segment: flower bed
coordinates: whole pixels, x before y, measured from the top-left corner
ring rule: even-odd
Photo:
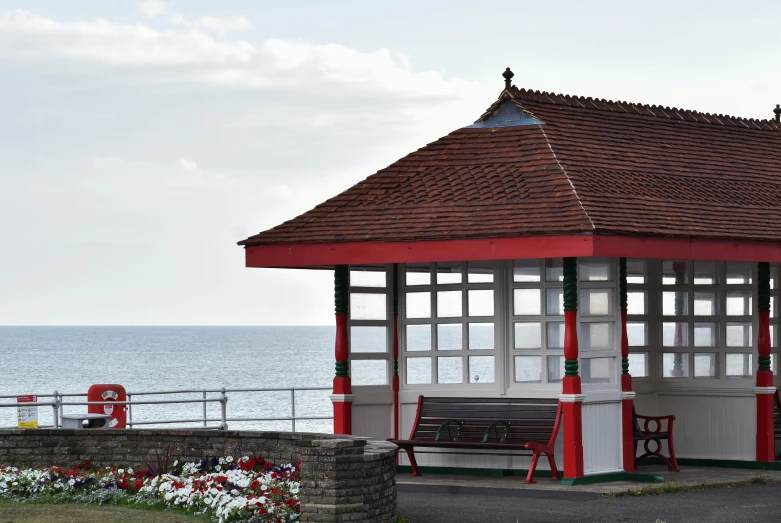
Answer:
[[[149,470],[109,467],[97,467],[86,461],[72,468],[52,467],[41,470],[0,466],[0,497],[20,501],[31,499],[49,499],[56,502],[134,503],[183,509],[198,514],[206,514],[220,523],[241,521],[286,523],[298,520],[300,512],[299,492],[300,488],[299,465],[275,466],[261,458],[244,457],[236,460],[229,456],[181,464],[175,461],[169,473],[155,474]]]

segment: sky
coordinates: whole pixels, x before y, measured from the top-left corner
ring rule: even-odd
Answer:
[[[332,273],[324,271],[247,269],[237,241],[294,217],[425,144],[474,121],[500,94],[504,67],[512,67],[518,87],[767,119],[781,99],[781,2],[469,1],[359,1],[145,0],[0,0],[0,325],[325,325],[333,323]]]

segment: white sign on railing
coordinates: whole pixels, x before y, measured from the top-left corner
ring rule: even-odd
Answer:
[[[33,395],[23,395],[21,396],[17,396],[17,404],[28,403],[32,405],[26,406],[19,405],[17,410],[18,428],[29,429],[27,428],[38,429],[38,407],[34,405],[37,401],[37,396]]]

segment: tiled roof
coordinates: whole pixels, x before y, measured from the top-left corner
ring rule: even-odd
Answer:
[[[298,217],[243,241],[241,245],[258,245],[480,238],[567,234],[633,234],[698,238],[781,240],[781,133],[775,121],[746,119],[678,109],[559,95],[510,87],[477,122],[488,123],[506,101],[514,104],[526,114],[525,125],[462,128],[424,147]]]

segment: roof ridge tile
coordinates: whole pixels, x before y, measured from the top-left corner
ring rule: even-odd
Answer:
[[[589,110],[634,112],[640,115],[725,126],[729,126],[760,130],[777,131],[781,130],[779,126],[774,125],[772,119],[760,119],[712,113],[672,106],[654,105],[624,101],[613,101],[608,99],[556,93],[513,86],[507,91],[521,100],[527,99],[539,103],[546,103],[584,108]]]

